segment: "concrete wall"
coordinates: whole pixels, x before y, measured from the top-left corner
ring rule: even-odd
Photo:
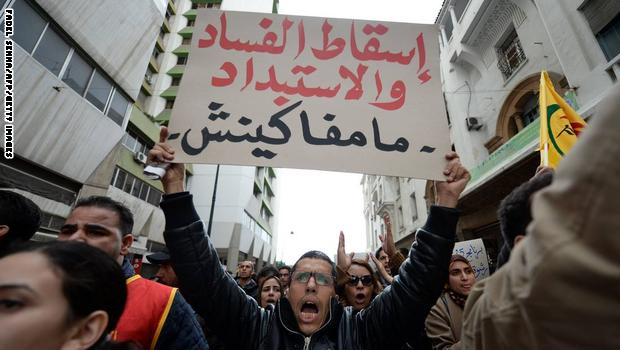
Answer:
[[[30,56],[17,45],[15,45],[15,66],[14,70],[16,78],[15,91],[15,121],[16,153],[29,160],[62,175],[83,183],[110,152],[121,138],[124,130],[86,100],[69,88],[63,88],[58,91],[53,86],[67,86],[59,79]]]
[[[137,97],[147,64],[155,43],[155,39],[164,18],[159,1],[151,0],[130,1],[122,0],[91,1],[75,0],[37,0],[37,2],[71,37],[83,49],[120,85],[125,92],[134,99]]]

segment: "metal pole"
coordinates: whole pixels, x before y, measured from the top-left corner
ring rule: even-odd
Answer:
[[[211,234],[212,225],[214,210],[216,199],[217,188],[218,182],[219,173],[220,165],[218,164],[216,168],[216,173],[215,177],[213,193],[211,206],[210,211],[209,221],[207,230],[207,234],[210,238]]]

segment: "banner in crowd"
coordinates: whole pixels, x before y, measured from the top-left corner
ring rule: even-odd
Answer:
[[[477,280],[485,278],[490,275],[489,264],[485,247],[482,239],[475,239],[466,241],[456,242],[454,247],[453,254],[458,254],[468,259],[474,271]]]
[[[444,155],[451,148],[439,70],[438,30],[435,25],[408,24],[237,12],[226,12],[199,8],[189,56],[171,116],[169,141],[177,151],[176,161],[192,163],[212,163],[318,169],[434,179],[443,179]]]

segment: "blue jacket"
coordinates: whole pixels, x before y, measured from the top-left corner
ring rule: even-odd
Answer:
[[[174,294],[174,298],[164,322],[163,326],[159,332],[154,350],[208,350],[208,346],[203,333],[195,317],[195,313],[179,292]],[[136,275],[135,271],[129,261],[126,258],[123,262],[122,268],[126,278],[130,278]]]

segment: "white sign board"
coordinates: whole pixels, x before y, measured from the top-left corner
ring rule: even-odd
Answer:
[[[474,271],[477,280],[485,278],[490,275],[489,265],[486,250],[484,245],[482,239],[475,239],[466,241],[456,242],[454,247],[453,254],[458,254],[468,259]]]
[[[444,156],[451,148],[439,70],[438,30],[436,25],[409,24],[306,17],[199,9],[193,34],[190,53],[171,116],[169,142],[177,150],[176,161],[191,163],[212,163],[317,169],[433,179],[443,179]]]

